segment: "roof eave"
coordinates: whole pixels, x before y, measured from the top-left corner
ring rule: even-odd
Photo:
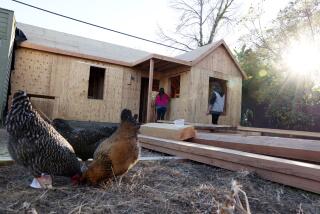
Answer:
[[[124,62],[125,61],[114,60],[106,58],[96,56],[92,55],[82,54],[76,52],[64,50],[57,48],[49,47],[42,45],[36,44],[28,41],[24,41],[18,46],[21,47],[30,49],[43,51],[60,55],[62,55],[80,58],[83,59],[87,59],[101,62],[105,62],[107,63],[120,65],[128,67],[132,67],[132,63]]]
[[[174,63],[188,66],[192,66],[192,63],[187,61],[178,59],[171,57],[161,55],[157,54],[152,54],[148,55],[148,56],[136,61],[133,64],[132,62],[132,66],[135,66],[144,62],[151,59],[155,59],[164,60],[169,62],[173,62]]]
[[[122,61],[105,58],[92,55],[83,54],[72,51],[63,50],[58,48],[49,47],[42,45],[36,44],[29,41],[25,41],[20,44],[19,47],[27,48],[30,49],[43,51],[56,54],[67,56],[75,57],[83,59],[86,59],[113,64],[120,65],[128,67],[133,67],[138,65],[146,61],[151,59],[155,59],[164,60],[170,62],[187,66],[191,66],[191,62],[186,61],[182,60],[157,54],[151,54],[135,62],[131,63],[126,62]]]

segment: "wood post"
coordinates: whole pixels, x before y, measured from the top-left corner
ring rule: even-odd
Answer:
[[[150,59],[149,76],[148,92],[147,109],[147,122],[151,122],[151,118],[152,106],[151,107],[152,101],[152,96],[153,80],[154,64],[154,60],[152,59]]]

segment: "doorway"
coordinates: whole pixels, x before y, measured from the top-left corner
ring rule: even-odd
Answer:
[[[147,106],[148,94],[148,90],[149,78],[146,78],[142,77],[141,80],[141,85],[140,98],[139,115],[139,122],[141,123],[145,123],[147,119]],[[153,86],[152,91],[159,91],[160,80],[154,79],[153,80]]]
[[[222,89],[224,93],[225,97],[224,111],[223,111],[222,115],[226,115],[226,109],[227,109],[226,107],[228,103],[227,102],[228,91],[227,90],[227,80],[220,79],[212,77],[209,77],[209,95],[208,100],[210,100],[213,89],[215,83],[218,83]]]

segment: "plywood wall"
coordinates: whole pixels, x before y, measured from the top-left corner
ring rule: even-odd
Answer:
[[[193,67],[200,69],[202,69],[210,71],[214,71],[219,74],[216,75],[222,75],[225,77],[237,77],[241,78],[242,77],[241,73],[230,56],[229,55],[224,46],[223,47],[222,45],[217,48],[210,54],[201,61],[196,65]]]
[[[222,79],[227,81],[227,98],[226,102],[227,106],[226,111],[226,115],[221,116],[219,120],[219,124],[238,125],[240,121],[241,111],[241,101],[242,81],[242,77],[240,72],[223,46],[219,46],[216,50],[201,61],[196,65],[192,67],[191,72],[191,77],[193,84],[193,89],[190,96],[192,97],[193,103],[190,110],[193,114],[190,118],[192,122],[207,123],[211,123],[211,117],[205,114],[207,110],[208,104],[209,90],[209,78],[212,77]]]
[[[45,95],[50,95],[49,89],[51,78],[53,59],[52,55],[44,53],[39,51],[35,51],[26,49],[19,49],[16,53],[15,65],[15,69],[12,73],[11,80],[11,87],[14,89],[27,89],[29,93],[34,93],[32,94],[39,93]]]
[[[130,68],[125,68],[124,67],[123,72],[122,101],[122,108],[126,108],[134,110],[134,112],[138,114],[139,112],[140,97],[141,77],[142,75],[140,71],[134,70]]]
[[[242,75],[232,60],[223,46],[221,46],[189,70],[182,69],[180,68],[168,71],[162,75],[160,84],[170,93],[170,87],[169,78],[173,76],[180,75],[180,86],[181,93],[179,98],[171,99],[166,120],[173,120],[182,118],[188,121],[198,123],[211,123],[211,116],[206,115],[209,99],[209,78],[212,77],[227,80],[227,100],[226,115],[221,116],[219,120],[219,124],[238,125],[240,121],[241,105]]]
[[[129,108],[135,113],[139,113],[139,101],[141,73],[130,68],[88,60],[82,60],[77,58],[58,55],[24,48],[20,48],[17,52],[16,64],[16,68],[13,72],[12,79],[12,93],[20,89],[26,90],[29,93],[54,96],[56,97],[55,101],[42,99],[35,102],[42,111],[48,113],[50,118],[61,118],[77,120],[88,120],[106,122],[119,122],[121,109],[125,108]],[[88,83],[90,71],[90,66],[95,66],[105,68],[104,96],[102,100],[88,99]]]
[[[171,120],[173,120],[181,118],[186,118],[188,114],[189,95],[190,75],[190,70],[185,68],[177,68],[171,70],[164,73],[162,73],[162,75],[160,79],[160,86],[164,88],[167,94],[170,95],[170,78],[176,76],[180,75],[180,97],[178,98],[171,98],[170,102],[166,116],[166,119]]]
[[[64,118],[69,119],[83,120],[106,121],[114,122],[119,121],[119,117],[122,105],[122,87],[121,87],[123,80],[123,70],[113,67],[105,67],[104,94],[102,100],[94,99],[88,99],[88,88],[89,74],[91,63],[87,63],[80,61],[71,61],[71,68],[69,72],[68,81],[68,86],[63,88],[59,98],[58,116],[63,115]]]

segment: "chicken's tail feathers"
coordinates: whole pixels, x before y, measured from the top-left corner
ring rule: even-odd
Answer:
[[[68,121],[58,118],[57,118],[53,120],[52,123],[53,126],[56,130],[61,131],[68,132],[72,132],[73,130],[73,128],[66,122]]]

